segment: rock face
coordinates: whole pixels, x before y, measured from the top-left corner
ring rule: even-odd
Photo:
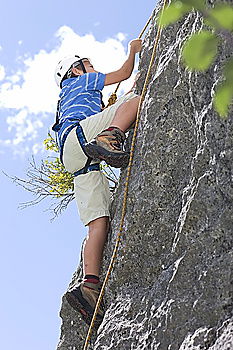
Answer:
[[[199,30],[203,26],[200,14],[192,12],[183,20],[163,31],[158,52],[158,59],[153,71],[143,106],[129,189],[125,228],[117,261],[106,290],[105,300],[107,308],[104,320],[98,331],[93,337],[89,349],[96,350],[233,350],[232,258],[233,208],[233,137],[232,112],[226,120],[221,120],[212,107],[212,97],[214,89],[221,75],[221,62],[232,54],[233,40],[226,35],[219,49],[220,55],[208,71],[204,73],[192,73],[186,70],[181,63],[180,50],[183,42],[190,34]],[[62,305],[61,316],[63,321],[61,337],[57,350],[82,350],[88,329],[64,300]],[[120,220],[124,183],[127,172],[123,171],[112,208],[113,221],[111,234],[106,248],[103,271],[106,271],[114,244]],[[140,65],[141,75],[138,84],[138,92],[142,88],[156,33],[155,24],[153,23],[145,39]],[[80,267],[75,274],[72,283],[76,281],[81,272]],[[154,14],[155,21],[159,6]]]

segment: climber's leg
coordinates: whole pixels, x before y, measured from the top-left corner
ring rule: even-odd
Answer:
[[[99,280],[99,275],[102,259],[103,249],[107,236],[109,224],[109,220],[106,216],[95,219],[88,224],[89,229],[83,251],[83,262],[84,280],[66,293],[66,299],[73,308],[79,312],[87,324],[90,324],[101,287]],[[102,320],[104,312],[103,309],[103,305],[101,305],[98,311],[96,327],[98,327]]]
[[[135,121],[136,117],[139,103],[140,99],[140,95],[125,102],[121,105],[118,108],[115,115],[110,127],[116,127],[123,131],[124,133]]]
[[[83,254],[83,265],[84,275],[92,275],[99,276],[100,269],[102,261],[102,257],[104,245],[106,241],[109,223],[109,219],[106,215],[105,217],[101,217],[96,219],[92,221],[88,224],[88,234],[84,245]]]
[[[86,153],[91,157],[95,159],[99,159],[104,160],[109,164],[114,167],[118,167],[127,166],[129,159],[129,154],[123,151],[123,145],[125,137],[124,132],[132,125],[136,118],[138,106],[140,97],[138,96],[131,99],[119,106],[116,112],[111,124],[109,128],[104,130],[99,134],[93,140],[86,144],[85,149]]]

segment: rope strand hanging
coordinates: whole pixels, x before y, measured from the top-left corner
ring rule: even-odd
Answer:
[[[163,0],[162,13],[158,27],[154,45],[150,62],[144,84],[141,96],[139,103],[138,109],[132,141],[131,145],[130,156],[125,183],[124,192],[123,203],[120,223],[115,245],[114,249],[108,269],[97,301],[95,309],[89,329],[86,338],[83,350],[87,350],[91,337],[93,331],[94,325],[98,311],[104,295],[105,289],[115,263],[117,255],[123,229],[125,215],[126,213],[127,198],[128,194],[129,182],[133,162],[133,158],[136,141],[142,105],[145,97],[153,65],[156,55],[158,46],[162,31],[161,20],[167,1],[168,0]],[[143,30],[141,34],[143,34],[146,27],[149,23],[152,17],[151,16]]]

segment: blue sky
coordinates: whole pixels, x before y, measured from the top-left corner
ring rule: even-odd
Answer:
[[[126,58],[128,41],[137,37],[155,6],[155,1],[137,2],[132,0],[124,1],[90,1],[86,2],[76,1],[63,2],[42,0],[37,2],[23,0],[19,2],[6,1],[1,6],[0,37],[0,147],[1,169],[10,175],[24,177],[32,153],[38,161],[46,156],[42,143],[53,121],[58,91],[53,80],[53,73],[56,62],[67,53],[85,51],[93,60],[98,70],[108,72],[119,68]],[[1,172],[0,179],[2,196],[1,213],[1,234],[0,263],[1,275],[0,304],[1,316],[0,322],[1,336],[1,348],[5,350],[45,350],[56,349],[60,332],[60,321],[59,314],[61,298],[66,289],[79,260],[81,242],[85,236],[86,230],[79,221],[75,202],[72,202],[66,211],[54,221],[50,222],[51,215],[46,209],[51,205],[49,201],[24,210],[18,210],[19,203],[31,200],[31,194],[16,186]],[[132,85],[132,80],[124,84],[122,92]],[[112,89],[105,91],[105,100]]]

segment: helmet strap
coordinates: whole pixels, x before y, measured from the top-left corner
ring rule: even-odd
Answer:
[[[82,68],[84,74],[88,72],[86,70],[83,62],[81,58],[79,61]]]

